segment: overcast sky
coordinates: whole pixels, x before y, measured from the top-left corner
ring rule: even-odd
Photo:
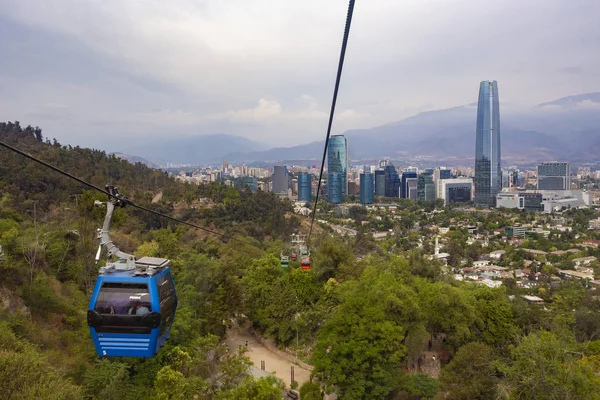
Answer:
[[[114,149],[144,140],[212,133],[230,133],[278,146],[304,143],[324,138],[348,0],[0,0],[0,120],[20,120],[22,124],[40,125],[46,135],[65,143]],[[392,122],[422,111],[476,102],[479,80],[498,79],[501,101],[519,104],[535,104],[574,94],[600,91],[600,0],[357,0],[334,124],[334,133]]]

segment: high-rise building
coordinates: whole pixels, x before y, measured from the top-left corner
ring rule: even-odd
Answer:
[[[289,176],[286,166],[274,166],[274,171],[272,176],[273,188],[273,192],[277,194],[287,195],[289,187]]]
[[[376,196],[380,196],[382,197],[386,195],[385,190],[385,171],[383,170],[377,170],[374,172],[375,184],[375,194]]]
[[[475,204],[479,206],[490,207],[494,207],[496,203],[496,194],[501,191],[502,184],[501,157],[500,122],[498,87],[496,81],[482,81],[480,86],[477,113],[476,134],[475,175],[474,183],[475,185]]]
[[[409,194],[408,183],[407,183],[409,179],[414,179],[414,180],[416,184],[417,177],[417,173],[415,172],[409,171],[405,171],[402,173],[401,180],[400,197],[403,198],[410,198]],[[415,196],[416,198],[416,194],[415,192]]]
[[[360,200],[361,204],[372,204],[374,197],[373,198],[374,192],[374,175],[370,173],[361,173],[360,176]]]
[[[384,170],[385,194],[386,197],[394,197],[399,198],[399,190],[401,181],[399,176],[393,164],[390,161]]]
[[[413,200],[417,200],[418,186],[418,179],[419,178],[416,177],[412,178],[407,178],[406,181],[406,198]]]
[[[330,138],[327,151],[328,155],[328,192],[329,196],[328,198],[330,202],[338,204],[342,202],[344,197],[348,193],[347,180],[348,161],[347,144],[346,138],[342,135],[335,135]]]
[[[418,177],[417,192],[417,199],[420,201],[432,202],[435,201],[435,187],[432,174],[428,173],[423,173]]]
[[[502,188],[510,188],[511,184],[511,176],[510,172],[507,171],[503,171],[502,174]]]
[[[451,169],[444,167],[439,167],[435,169],[434,174],[433,180],[434,180],[436,194],[436,198],[442,198],[442,193],[441,180],[446,179],[451,179],[452,177],[452,173]]]
[[[446,205],[452,202],[467,202],[471,201],[472,195],[472,191],[473,181],[468,178],[457,178],[455,179],[448,179],[442,180],[442,199],[444,199]]]
[[[312,200],[312,174],[308,173],[299,173],[298,176],[298,201],[302,201],[311,202]]]
[[[343,186],[342,174],[333,172],[335,173],[328,173],[328,181],[327,185],[328,191],[327,190],[328,196],[328,201],[331,203],[338,204],[342,203],[343,199],[342,184]]]
[[[537,170],[537,190],[571,190],[570,165],[566,162],[546,162],[538,165]]]

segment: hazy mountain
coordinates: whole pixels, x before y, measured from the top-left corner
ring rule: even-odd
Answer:
[[[268,147],[263,144],[242,137],[226,134],[211,134],[207,135],[199,135],[191,137],[178,138],[155,142],[148,143],[140,146],[124,149],[123,153],[132,154],[150,160],[155,163],[159,164],[167,162],[190,164],[196,164],[213,160],[223,160],[226,155],[235,152],[248,152],[264,150]]]
[[[591,150],[600,146],[600,93],[590,93],[566,97],[531,107],[518,107],[508,104],[501,104],[502,157],[507,162],[514,160],[547,160],[551,159],[580,160],[598,160],[598,152]],[[445,159],[474,157],[476,110],[476,103],[463,106],[426,112],[399,121],[368,129],[352,130],[344,133],[347,138],[350,156],[353,160],[382,158],[387,157],[400,159],[418,156]],[[320,160],[324,142],[320,141],[294,147],[255,152],[232,153],[225,157],[232,161],[246,161],[253,160],[276,161],[295,159],[308,160]]]
[[[116,153],[110,153],[110,155],[114,155],[118,158],[125,160],[133,164],[138,163],[138,162],[143,164],[151,168],[156,168],[159,166],[155,164],[151,162],[150,162],[143,158],[122,153],[114,152]]]
[[[500,103],[502,158],[507,163],[523,160],[597,160],[600,146],[600,93],[590,93],[566,97],[534,106],[523,107]],[[468,105],[424,112],[399,121],[367,129],[351,130],[344,133],[348,140],[349,153],[352,160],[388,158],[399,159],[428,158],[441,161],[446,160],[470,161],[474,156],[476,111],[476,103]],[[167,140],[122,150],[126,154],[133,154],[158,164],[167,162],[195,164],[220,162],[224,159],[235,162],[261,161],[270,163],[287,160],[321,161],[324,142],[319,141],[292,147],[270,149],[263,144],[237,136],[222,134],[217,134]]]

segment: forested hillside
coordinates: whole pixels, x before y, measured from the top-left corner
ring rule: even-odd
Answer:
[[[249,243],[227,241],[131,208],[118,209],[113,219],[113,238],[123,249],[140,255],[170,258],[180,301],[170,340],[154,359],[97,359],[84,316],[97,271],[95,231],[104,219],[104,209],[94,206],[94,200],[106,201],[106,197],[0,148],[0,309],[0,393],[8,398],[89,399],[281,399],[284,383],[273,377],[255,379],[248,372],[249,360],[243,351],[231,354],[223,342],[231,325],[251,324],[258,334],[273,339],[279,347],[312,364],[313,383],[302,386],[303,399],[321,399],[321,391],[337,394],[340,399],[410,399],[437,398],[464,399],[600,399],[600,302],[595,292],[576,282],[538,291],[545,301],[544,306],[524,302],[521,289],[511,286],[492,288],[455,280],[441,262],[429,258],[410,230],[419,217],[414,204],[399,204],[403,237],[376,242],[361,229],[355,237],[341,237],[324,232],[316,238],[310,271],[302,271],[296,261],[289,269],[280,268],[279,255],[289,237],[301,223],[288,206],[269,193],[240,191],[224,185],[190,186],[176,182],[162,173],[138,164],[133,165],[99,151],[67,147],[43,140],[42,131],[9,123],[0,125],[0,139],[97,185],[114,184],[136,203],[234,236]],[[460,229],[452,233],[449,246],[460,247]],[[450,212],[449,224],[459,212],[439,209],[438,219]],[[154,195],[162,191],[162,200],[152,203]]]

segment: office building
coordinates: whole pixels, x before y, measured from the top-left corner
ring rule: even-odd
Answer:
[[[570,169],[570,165],[566,162],[548,162],[539,164],[537,168],[537,190],[571,190]]]
[[[312,174],[308,173],[299,173],[298,176],[298,201],[312,202]]]
[[[414,180],[416,189],[417,173],[413,171],[405,171],[402,173],[401,180],[400,197],[403,198],[410,198],[409,193],[408,183],[409,179]],[[416,192],[415,194],[415,200],[416,198]]]
[[[327,190],[328,196],[328,201],[331,203],[338,204],[342,203],[344,196],[342,191],[343,181],[341,173],[329,173],[328,176]]]
[[[416,178],[407,178],[406,181],[406,193],[407,197],[406,198],[413,200],[417,200],[418,186],[418,178],[414,177]]]
[[[328,198],[331,203],[340,204],[348,193],[347,178],[348,163],[347,144],[347,139],[342,135],[335,135],[330,138],[327,151],[328,157]]]
[[[380,169],[381,170],[376,170],[374,174],[375,182],[375,196],[381,196],[381,197],[385,196],[385,171]]]
[[[496,202],[496,194],[501,191],[502,182],[500,125],[498,86],[496,81],[482,81],[480,85],[477,113],[476,134],[475,173],[474,186],[475,184],[475,204],[479,206],[488,207],[494,207]]]
[[[390,161],[386,167],[385,166],[384,173],[385,195],[387,197],[392,197],[399,198],[400,179],[399,175],[396,170],[393,164]]]
[[[507,171],[503,171],[502,174],[502,188],[510,188],[511,186],[511,174]]]
[[[473,182],[471,179],[465,178],[458,178],[454,179],[448,179],[442,180],[442,198],[445,202],[446,205],[453,202],[470,202],[472,198]]]
[[[442,198],[442,191],[441,180],[446,179],[451,179],[452,177],[452,173],[451,169],[444,167],[439,167],[435,169],[433,177],[434,183],[435,184],[436,198]]]
[[[433,179],[433,175],[428,173],[423,173],[418,177],[417,192],[417,199],[420,201],[432,202],[435,201],[435,187]]]
[[[361,204],[372,204],[374,199],[373,194],[374,196],[374,175],[370,173],[361,173],[360,176],[360,200]]]
[[[544,210],[542,193],[526,192],[501,192],[497,194],[496,207],[515,208],[531,211],[542,211]]]
[[[274,166],[274,171],[272,176],[273,188],[273,192],[277,194],[283,195],[287,195],[289,187],[289,174],[286,166]]]

